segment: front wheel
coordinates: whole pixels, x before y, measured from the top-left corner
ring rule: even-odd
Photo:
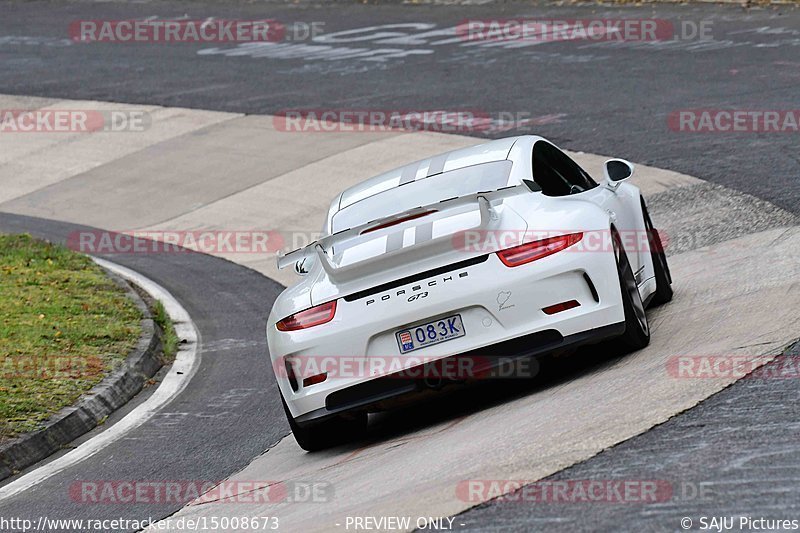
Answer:
[[[649,325],[644,306],[631,266],[618,234],[612,229],[612,237],[621,291],[621,297],[623,305],[625,318],[625,332],[617,339],[627,350],[636,350],[646,347],[650,341],[650,334]]]
[[[357,413],[353,415],[343,416],[334,416],[327,418],[323,421],[301,427],[292,416],[281,394],[283,406],[291,429],[300,447],[309,452],[317,451],[348,442],[364,433],[367,426],[367,413]]]

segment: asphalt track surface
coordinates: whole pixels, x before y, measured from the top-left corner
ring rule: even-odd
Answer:
[[[799,69],[800,15],[788,9],[743,11],[738,7],[534,8],[515,5],[459,7],[457,12],[439,7],[341,5],[330,7],[269,5],[269,15],[282,20],[325,21],[325,32],[400,22],[432,23],[443,29],[469,17],[532,15],[564,18],[644,16],[714,21],[715,42],[670,47],[552,43],[521,50],[473,49],[458,44],[397,46],[403,49],[433,49],[432,53],[385,61],[314,61],[228,55],[235,46],[69,45],[63,42],[66,19],[93,18],[178,17],[264,18],[264,5],[158,4],[33,3],[0,3],[7,16],[0,20],[0,59],[4,66],[0,92],[33,95],[162,104],[251,113],[275,112],[288,108],[391,108],[410,109],[473,108],[489,112],[509,111],[554,118],[497,136],[535,131],[567,148],[622,155],[632,160],[677,170],[763,198],[795,214],[800,213],[800,167],[797,134],[691,134],[669,131],[666,116],[675,110],[697,108],[796,109]],[[266,367],[247,363],[264,350],[261,321],[278,288],[263,277],[223,261],[195,255],[115,260],[143,272],[174,292],[197,322],[204,343],[232,338],[253,343],[224,350],[225,364],[241,365],[253,387],[230,383],[202,383],[202,372],[195,377],[195,397],[181,417],[208,436],[206,448],[172,452],[163,446],[181,447],[188,422],[181,422],[170,435],[162,424],[143,436],[155,445],[131,439],[113,458],[126,457],[130,470],[120,467],[119,478],[148,478],[142,453],[168,457],[175,470],[164,473],[162,460],[151,474],[168,479],[225,477],[287,433],[274,397],[274,385]],[[797,445],[798,427],[784,407],[798,398],[796,379],[738,383],[689,412],[563,473],[573,479],[599,477],[604,472],[630,478],[661,464],[676,478],[714,484],[734,474],[741,490],[707,501],[693,501],[698,513],[711,510],[796,515],[800,450]],[[612,506],[601,517],[578,506],[553,507],[550,517],[525,505],[492,503],[464,513],[470,524],[516,527],[545,526],[620,528],[621,524],[648,524],[653,507]],[[226,409],[197,409],[202,405],[214,405],[212,398],[238,388],[253,388],[235,410],[268,431],[254,440],[253,431],[219,415]],[[15,515],[48,507],[61,517],[84,512],[48,495],[54,486],[33,488],[25,501],[13,501]],[[3,217],[2,229],[22,228],[53,237],[66,234],[66,228],[58,223]],[[717,450],[751,459],[745,476],[709,451]],[[109,478],[100,461],[85,464],[80,479]],[[657,528],[676,529],[678,510],[671,513]],[[165,515],[175,509],[146,507],[147,515]],[[115,515],[115,510],[96,506],[91,513]],[[225,453],[214,453],[214,443],[224,443]],[[61,490],[74,479],[60,479]],[[336,45],[376,47],[365,43]],[[210,274],[215,292],[207,287]],[[196,53],[214,47],[215,53]]]
[[[504,136],[535,131],[564,147],[600,154],[626,154],[630,160],[692,175],[758,196],[790,211],[799,209],[797,134],[691,134],[671,131],[666,124],[670,112],[686,109],[795,109],[799,79],[800,11],[790,7],[744,10],[737,6],[696,5],[623,7],[533,7],[511,1],[479,6],[375,5],[345,2],[256,3],[166,2],[153,3],[37,2],[0,2],[0,54],[4,66],[0,89],[3,93],[167,105],[248,113],[275,113],[287,109],[472,109],[485,113],[511,112],[551,118],[544,123],[496,134]],[[83,19],[184,18],[248,19],[270,17],[289,23],[324,22],[324,34],[388,24],[415,23],[432,29],[391,28],[379,32],[417,36],[403,44],[373,42],[371,31],[337,37],[337,42],[285,42],[299,57],[274,58],[246,53],[248,48],[233,44],[141,44],[99,43],[80,45],[69,42],[68,22]],[[448,29],[468,18],[662,18],[675,22],[710,23],[712,40],[690,40],[660,45],[644,42],[617,43],[549,42],[517,49],[472,45],[451,36],[418,36],[423,32]],[[295,48],[308,45],[388,52],[352,59],[310,60]],[[399,50],[414,55],[386,58]]]
[[[457,516],[455,522],[467,524],[464,531],[586,530],[611,531],[642,529],[650,531],[677,531],[682,517],[692,518],[696,528],[701,517],[761,517],[770,518],[797,517],[797,485],[800,478],[800,453],[797,442],[798,424],[795,414],[800,392],[794,379],[768,379],[746,378],[660,426],[620,444],[582,463],[577,464],[543,480],[539,485],[576,480],[664,480],[672,485],[674,494],[654,504],[627,503],[622,505],[606,504],[527,502],[518,490],[502,501],[497,500],[478,506]],[[767,366],[765,372],[777,371],[782,359],[800,357],[800,345],[796,344],[785,356]]]

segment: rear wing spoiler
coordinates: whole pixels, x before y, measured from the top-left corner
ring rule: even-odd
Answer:
[[[471,211],[477,206],[480,212],[480,223],[469,230],[487,230],[499,218],[494,210],[493,203],[501,203],[506,198],[524,193],[529,195],[530,191],[525,185],[517,185],[486,192],[480,192],[473,194],[449,199],[412,209],[331,234],[311,243],[305,247],[278,256],[277,263],[279,269],[285,268],[310,256],[315,255],[330,278],[337,280],[353,279],[362,275],[375,272],[377,264],[381,264],[383,269],[398,266],[405,262],[430,256],[434,249],[444,246],[452,246],[452,235],[437,237],[348,265],[340,266],[333,261],[328,251],[340,246],[351,247],[383,236],[392,232],[371,233],[382,226],[418,216],[435,216],[439,218]],[[404,231],[408,228],[395,230]]]

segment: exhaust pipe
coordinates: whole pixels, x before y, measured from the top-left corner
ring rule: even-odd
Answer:
[[[440,377],[437,376],[433,377],[427,377],[423,378],[424,385],[430,389],[437,390],[441,389],[444,384],[444,380]]]

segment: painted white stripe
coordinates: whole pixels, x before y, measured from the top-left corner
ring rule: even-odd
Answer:
[[[160,409],[178,395],[186,386],[199,368],[201,357],[198,348],[199,335],[195,325],[187,312],[175,298],[160,285],[130,269],[99,258],[92,258],[97,264],[134,283],[143,289],[155,299],[162,303],[173,322],[178,339],[186,339],[185,343],[179,345],[179,350],[171,369],[156,390],[147,400],[127,414],[123,419],[63,456],[29,472],[18,479],[0,488],[0,500],[11,497],[28,489],[66,469],[75,465],[97,453],[149,419]]]

